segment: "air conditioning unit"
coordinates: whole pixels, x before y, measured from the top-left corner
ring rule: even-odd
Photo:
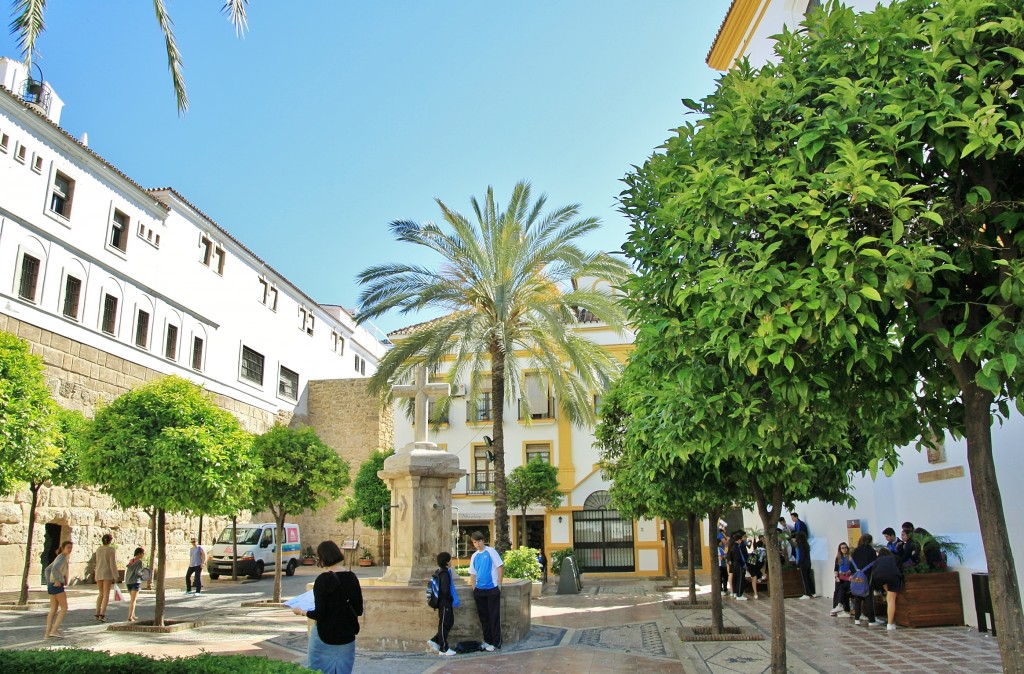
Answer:
[[[452,388],[451,397],[465,397],[467,394],[467,388],[466,384],[462,383],[456,383]]]

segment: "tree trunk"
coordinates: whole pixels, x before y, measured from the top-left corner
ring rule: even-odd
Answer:
[[[494,546],[499,553],[504,554],[512,546],[509,538],[506,477],[505,472],[505,457],[503,431],[505,373],[504,372],[504,355],[499,345],[492,345],[490,352],[491,357],[492,411],[492,451],[494,458],[494,529],[495,533]]]
[[[156,533],[158,549],[157,554],[157,565],[155,574],[156,578],[156,586],[153,627],[164,627],[166,579],[166,537],[165,532],[166,514],[164,509],[156,509]]]
[[[41,484],[33,483],[29,484],[32,496],[30,504],[25,555],[25,560],[19,597],[18,602],[19,605],[26,605],[28,601],[28,596],[29,588],[28,579],[31,563],[31,559],[38,495]]]
[[[156,540],[157,542],[156,508],[147,511],[150,516],[151,530],[150,539],[151,537],[149,559],[150,577],[147,583],[146,590],[152,590],[153,586],[154,572],[156,568]]]
[[[993,456],[990,425],[993,396],[973,383],[963,387],[964,419],[970,476],[982,538],[986,555],[993,608],[993,620],[998,636],[998,642],[1004,673],[1024,674],[1024,651],[1019,646],[1024,643],[1024,616],[1014,559],[1009,539],[1006,535],[1007,527]]]
[[[284,522],[286,515],[283,504],[279,511],[275,511],[273,507],[271,509],[275,516],[276,527],[274,541],[275,539],[275,565],[274,580],[273,601],[276,603],[281,601],[282,565],[283,558],[282,547],[282,543],[286,536],[284,530]]]
[[[237,515],[232,515],[232,581],[237,581],[238,578],[237,573],[237,560],[238,556],[237,541]]]
[[[687,548],[688,580],[689,600],[690,604],[696,604],[696,587],[695,554],[696,540],[695,536],[697,515],[690,512],[687,516],[688,535]]]
[[[718,509],[710,509],[708,513],[709,525],[709,547],[714,556],[711,571],[711,623],[712,634],[720,635],[724,632],[723,609],[722,595],[720,590],[721,586],[721,571],[717,556],[718,540],[718,528],[717,523],[722,512]]]
[[[787,670],[784,595],[782,569],[778,536],[777,521],[782,508],[783,490],[781,485],[773,486],[770,504],[767,496],[753,477],[751,481],[759,514],[764,528],[768,562],[772,633],[771,634],[771,670],[773,674],[785,674]]]

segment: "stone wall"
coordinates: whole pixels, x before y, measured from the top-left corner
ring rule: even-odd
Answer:
[[[138,509],[119,509],[109,497],[93,489],[69,489],[43,486],[39,493],[29,576],[30,588],[39,586],[46,524],[60,525],[60,540],[72,540],[76,545],[72,557],[71,574],[77,583],[90,576],[92,558],[104,532],[113,534],[119,566],[125,565],[137,545],[150,550],[149,516]],[[27,341],[33,353],[43,357],[46,383],[55,401],[63,407],[78,410],[88,417],[93,417],[97,406],[109,402],[135,386],[162,377],[163,374],[0,313],[0,328]],[[18,589],[23,572],[31,496],[27,488],[0,498],[0,590]],[[167,515],[168,577],[183,575],[187,567],[189,538],[198,531],[199,519]],[[260,434],[277,423],[291,423],[291,412],[282,410],[275,414],[230,398],[214,395],[216,404],[236,415],[249,431]],[[208,544],[229,519],[204,517],[203,541]]]

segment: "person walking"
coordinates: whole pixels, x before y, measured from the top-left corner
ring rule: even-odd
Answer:
[[[202,586],[201,579],[202,570],[207,560],[207,554],[205,548],[197,544],[197,540],[194,536],[191,540],[191,545],[189,565],[185,576],[186,588],[185,594],[190,595],[200,595]],[[191,589],[195,587],[194,591]]]
[[[811,554],[806,532],[802,530],[796,533],[795,538],[795,553],[796,561],[801,577],[804,594],[799,598],[805,600],[812,599],[815,593],[811,572]]]
[[[835,616],[841,614],[846,615],[850,613],[850,579],[853,573],[852,559],[849,547],[846,542],[841,542],[838,547],[834,565],[835,585],[831,615]]]
[[[451,571],[451,555],[447,552],[442,552],[437,555],[438,570],[432,575],[437,584],[438,610],[438,628],[436,633],[428,642],[428,646],[434,651],[442,655],[449,656],[455,655],[456,651],[451,648],[448,640],[448,636],[454,624],[454,608],[461,605],[456,589]]]
[[[44,571],[47,581],[47,590],[50,600],[50,605],[45,625],[44,638],[64,638],[59,631],[60,625],[68,611],[67,597],[65,590],[70,574],[69,563],[74,544],[70,541],[64,541],[60,546],[57,557]]]
[[[309,634],[307,668],[326,674],[351,674],[355,658],[355,638],[361,628],[357,618],[363,614],[363,601],[360,584],[355,574],[343,569],[344,555],[334,541],[326,540],[319,545],[316,552],[319,566],[325,569],[316,579],[313,586],[314,609],[307,611],[295,607],[292,612],[317,622]]]
[[[485,544],[484,537],[480,531],[474,531],[470,537],[476,550],[470,558],[469,578],[483,634],[481,649],[490,652],[501,648],[502,640],[500,603],[501,599],[501,586],[504,574],[503,561],[495,549]]]
[[[718,555],[720,574],[720,594],[728,594],[729,590],[729,578],[727,561],[726,538],[725,533],[718,532]]]
[[[95,554],[96,559],[94,576],[98,589],[96,605],[95,621],[105,622],[110,593],[113,583],[119,579],[116,564],[116,552],[112,545],[112,535],[108,533],[102,536],[101,540],[102,544]]]
[[[873,537],[869,534],[863,534],[852,554],[852,560],[855,572],[862,570],[868,570],[868,565],[875,563],[877,555],[873,547]],[[852,601],[854,624],[859,626],[862,613],[866,619],[869,627],[880,625],[876,619],[873,594],[868,591],[868,597],[863,597],[853,594]]]
[[[136,547],[133,558],[127,563],[125,579],[126,588],[130,594],[130,598],[127,621],[131,622],[136,621],[135,610],[138,595],[141,585],[143,573],[143,565],[144,549],[141,547]]]

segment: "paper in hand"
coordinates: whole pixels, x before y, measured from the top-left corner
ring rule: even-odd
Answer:
[[[305,611],[313,610],[315,606],[313,591],[310,590],[302,594],[284,601],[284,605],[290,608],[296,608]]]

